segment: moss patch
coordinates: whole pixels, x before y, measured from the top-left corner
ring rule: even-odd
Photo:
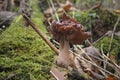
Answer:
[[[54,54],[52,50],[47,45],[31,27],[29,27],[21,26],[23,24],[23,20],[21,16],[18,16],[13,22],[10,27],[9,27],[4,31],[0,34],[0,80],[6,80],[4,79],[15,80],[50,80],[51,78],[50,72],[49,72],[51,67],[53,63],[54,58]],[[39,8],[35,8],[37,7],[37,5],[35,6],[33,5],[37,4],[37,0],[32,0],[33,8],[33,12],[32,19],[36,25],[41,26],[40,29],[42,29],[43,32],[46,32],[45,28],[43,24],[43,20],[44,20],[42,13],[40,13]],[[19,25],[20,23],[21,25]],[[19,24],[16,24],[17,23]]]
[[[86,28],[84,29],[89,31],[92,30],[92,34],[94,35],[92,35],[94,42],[96,40],[103,35],[109,30],[113,30],[115,24],[119,16],[120,15],[115,14],[115,13],[108,10],[100,9],[96,10],[90,10],[82,12],[82,11],[75,12],[75,15],[74,15],[77,20]],[[120,26],[119,28],[120,24],[120,23],[118,23],[116,31],[120,31]],[[72,16],[72,12],[69,12],[69,15]]]
[[[8,77],[12,74],[14,74],[16,75],[12,77],[11,80],[34,80],[30,78],[33,78],[34,76],[35,80],[42,80],[49,79],[50,77],[49,71],[53,61],[54,57],[53,52],[51,50],[43,40],[30,28],[27,28],[23,27],[13,24],[3,32],[0,36],[0,80],[3,80]]]
[[[115,36],[113,40],[112,41],[110,53],[110,56],[113,57],[114,56],[118,63],[119,61],[120,63],[120,60],[118,56],[119,53],[120,55],[120,44],[119,46],[120,42],[120,38]],[[104,37],[104,38],[95,44],[95,46],[99,48],[100,50],[101,46],[103,46],[103,50],[105,54],[107,54],[109,50],[110,42],[111,38],[109,37]]]

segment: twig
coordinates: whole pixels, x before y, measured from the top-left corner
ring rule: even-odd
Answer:
[[[111,67],[116,68],[116,66],[108,62],[105,60],[104,59],[107,59],[106,57],[104,58],[104,56],[102,56],[103,59],[101,59],[92,55],[88,55],[88,56],[91,56],[96,59],[102,61],[105,63],[111,66]],[[101,71],[104,76],[106,76],[106,74],[103,71]],[[96,65],[95,62],[92,60],[94,63],[91,63],[93,64]],[[77,49],[76,46],[74,46],[76,50]],[[73,53],[73,51],[70,50],[71,53]],[[85,51],[83,51],[85,53],[88,54]],[[77,54],[74,53],[75,55]],[[59,43],[57,43],[59,45]],[[78,45],[77,45],[78,48]],[[110,59],[108,58],[110,60]],[[103,54],[104,55],[104,54]],[[119,68],[118,68],[119,69]]]
[[[104,69],[100,67],[88,60],[84,58],[77,54],[76,54],[79,58],[91,64],[96,67],[105,72],[118,78],[120,78],[120,77]]]
[[[27,23],[31,25],[31,26],[40,36],[49,46],[56,54],[59,54],[59,52],[57,48],[48,40],[42,32],[30,19],[26,14],[25,15],[23,10],[23,14],[22,14]]]
[[[90,56],[98,60],[106,63],[112,67],[115,68],[117,67],[115,66],[107,61],[106,61],[103,59],[97,57],[90,54],[89,53]]]
[[[94,65],[97,65],[86,52],[79,46],[78,46],[80,49],[87,57]],[[98,70],[105,76],[106,76],[102,70]],[[97,51],[97,50],[96,49],[96,51]]]
[[[105,55],[103,55],[104,57],[112,63],[114,64],[112,65],[115,65],[120,71],[120,66],[119,66],[114,62]]]
[[[59,23],[60,21],[58,15],[55,8],[52,0],[50,0],[50,2],[55,12],[56,17],[58,21]]]
[[[101,0],[100,1],[97,5],[92,6],[91,10],[95,10],[101,7],[103,1]]]
[[[91,15],[89,20],[90,26],[89,25],[90,29],[91,35],[90,41],[93,43],[93,33],[92,22],[92,17]]]
[[[47,0],[47,2],[50,8],[52,8],[50,4],[49,0]],[[53,18],[53,14],[50,12],[52,18]],[[51,25],[50,21],[49,24],[50,25]]]
[[[112,33],[112,31],[109,31],[107,32],[102,36],[98,39],[92,43],[92,45],[96,44],[98,42],[108,35]]]
[[[120,68],[116,63],[111,60],[106,56],[103,54],[104,55],[104,59],[102,60],[103,62],[105,58],[106,59],[110,61],[111,63],[112,61],[112,64],[106,61],[105,62],[111,66],[111,67],[116,68],[119,70],[116,72],[119,72]],[[106,76],[103,71],[100,70],[103,75]],[[99,52],[94,48],[97,53],[99,54]],[[96,65],[97,67],[97,65],[92,62],[92,64]],[[84,50],[83,52],[87,54]],[[97,57],[96,59],[98,59]],[[81,50],[81,49],[80,48],[80,50]],[[89,56],[89,55],[88,54],[88,56]],[[103,57],[103,56],[102,55],[102,57]],[[100,59],[99,58],[99,60],[100,60]]]
[[[103,64],[104,68],[105,70],[107,66],[107,65],[106,61],[107,63],[107,59],[103,58],[105,57],[103,56],[102,57],[104,61],[103,62],[104,66]],[[104,56],[103,46],[102,44],[101,46],[101,50],[102,56],[103,54]]]
[[[107,56],[109,56],[110,51],[112,46],[113,36],[114,38],[114,33],[118,24],[120,20],[120,16],[117,20],[117,21],[114,26],[111,38],[110,42],[110,46],[109,47]]]
[[[120,67],[114,62],[105,55],[104,54],[102,55],[94,48],[93,48],[100,57],[101,57],[105,56],[103,57],[106,58],[108,60],[119,69],[120,69]],[[89,40],[87,40],[89,44],[93,47],[93,43],[92,45]]]
[[[56,44],[54,45],[60,46],[60,45],[57,41],[53,40],[53,42]]]
[[[50,73],[54,76],[56,80],[66,80],[66,75],[65,77],[66,73],[67,72],[62,72],[60,71],[56,68],[51,68],[51,69]]]

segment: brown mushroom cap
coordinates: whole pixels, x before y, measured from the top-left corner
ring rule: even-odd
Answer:
[[[74,19],[69,17],[70,16],[67,16],[64,14],[63,13],[62,20],[63,21],[59,22],[53,21],[50,27],[50,30],[53,35],[54,38],[59,41],[59,40],[64,38],[72,44],[80,44],[89,37],[90,37],[91,33],[90,35],[90,32],[85,32],[84,28],[79,22]]]

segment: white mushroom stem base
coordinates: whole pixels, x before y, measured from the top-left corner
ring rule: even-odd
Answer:
[[[65,40],[61,40],[60,45],[60,52],[57,59],[57,64],[60,66],[68,67],[69,66],[75,66],[74,61],[73,53],[72,55],[69,50],[70,49],[69,42]]]

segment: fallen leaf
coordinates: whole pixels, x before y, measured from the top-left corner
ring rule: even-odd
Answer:
[[[106,79],[107,80],[118,80],[113,76],[109,75]]]

